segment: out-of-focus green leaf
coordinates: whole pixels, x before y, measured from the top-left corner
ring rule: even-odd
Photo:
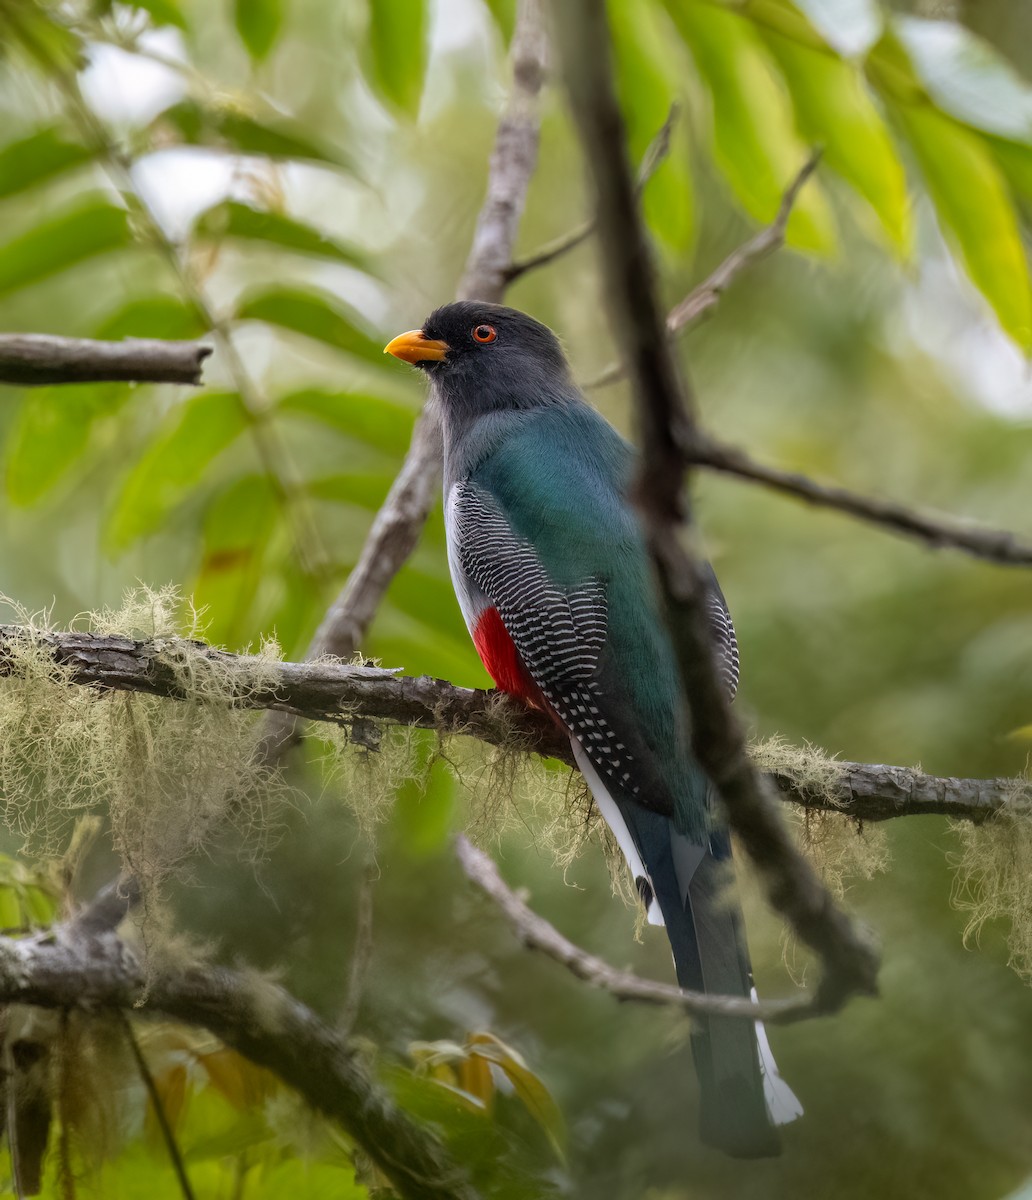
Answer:
[[[142,11],[147,13],[155,26],[176,26],[184,30],[188,28],[186,19],[179,5],[176,0],[119,0],[128,7]]]
[[[919,161],[928,188],[942,222],[956,240],[970,277],[992,305],[1002,326],[1025,350],[1032,348],[1032,300],[1028,267],[1014,208],[991,152],[978,136],[949,117],[924,106],[899,107],[898,116]]]
[[[15,504],[28,506],[36,502],[59,481],[86,448],[93,423],[100,417],[116,410],[124,401],[128,393],[126,385],[84,384],[34,389],[26,392],[7,443],[6,488],[8,498]]]
[[[426,66],[429,32],[425,0],[369,0],[369,21],[368,40],[370,75],[377,92],[392,105],[414,117],[418,112]]]
[[[124,247],[132,243],[126,211],[103,200],[92,200],[30,229],[19,237],[0,248],[0,295],[40,281],[86,259]]]
[[[285,395],[277,402],[277,411],[289,415],[313,419],[359,441],[395,456],[404,454],[408,446],[415,417],[414,411],[400,402],[373,395],[331,391],[309,388]]]
[[[794,0],[796,6],[808,19],[827,43],[845,57],[859,57],[868,51],[879,38],[883,25],[883,14],[876,0]]]
[[[106,541],[110,549],[118,551],[158,528],[167,514],[199,479],[210,462],[246,428],[246,416],[238,396],[231,392],[203,392],[192,397],[170,414],[169,426],[156,437],[126,478],[107,522]]]
[[[259,61],[267,57],[280,32],[283,19],[283,0],[234,0],[234,17],[236,28],[251,57]]]
[[[91,160],[93,156],[88,147],[69,140],[56,128],[48,127],[39,130],[27,137],[7,144],[0,151],[0,198],[19,193]]]
[[[315,288],[274,287],[248,293],[242,298],[236,313],[238,320],[258,320],[297,332],[380,366],[384,365],[383,346],[364,326],[360,317],[335,296]]]
[[[203,336],[208,331],[199,313],[181,300],[171,296],[153,295],[137,299],[111,313],[98,326],[92,335],[101,340],[117,340],[128,337],[188,340]]]
[[[790,91],[802,133],[808,140],[823,147],[825,163],[844,177],[872,206],[896,250],[904,254],[910,249],[910,225],[905,173],[885,124],[866,88],[862,74],[856,66],[828,52],[827,47],[813,48],[767,27],[763,30],[764,39],[779,66]],[[784,0],[767,0],[767,4],[782,4]]]
[[[510,41],[515,27],[516,11],[516,0],[485,0],[485,5],[501,31],[506,43]]]
[[[379,509],[386,497],[394,476],[383,473],[356,472],[319,478],[309,482],[305,488],[313,498],[334,503],[351,504],[373,512]]]
[[[747,211],[758,220],[768,222],[774,218],[786,187],[804,163],[808,150],[794,131],[789,107],[756,32],[742,16],[710,5],[663,0],[691,51],[712,98],[716,160]],[[788,242],[805,249],[829,253],[835,246],[835,228],[831,213],[819,187],[812,181],[803,190],[788,221]]]
[[[300,253],[344,263],[368,271],[368,258],[362,250],[330,238],[305,223],[279,213],[265,211],[241,202],[226,200],[208,209],[198,216],[193,231],[198,238],[217,240],[227,237],[244,240],[265,242]]]
[[[656,23],[655,5],[637,0],[617,0],[608,6],[613,32],[616,79],[621,106],[627,126],[630,149],[634,158],[639,162],[669,114],[672,102],[678,93],[677,64],[673,62]],[[650,228],[678,255],[683,256],[690,247],[694,230],[693,194],[686,126],[680,121],[682,128],[674,127],[669,154],[654,172],[645,187],[642,201],[645,218]]]
[[[278,117],[261,120],[255,116],[230,108],[205,107],[193,100],[184,100],[159,113],[150,126],[157,136],[172,130],[182,142],[191,145],[228,149],[278,160],[310,161],[352,171],[354,166],[344,150],[317,142],[295,124]]]
[[[1021,144],[1004,139],[988,137],[984,140],[992,151],[1012,188],[1026,199],[1032,199],[1032,145]]]
[[[456,778],[443,762],[433,761],[425,778],[407,780],[398,790],[392,824],[401,845],[407,853],[416,858],[432,855],[443,849],[451,833],[456,801]]]
[[[544,1084],[529,1067],[523,1057],[514,1049],[489,1032],[473,1033],[466,1041],[470,1051],[496,1064],[511,1081],[518,1097],[545,1133],[557,1154],[561,1157],[566,1136],[565,1123],[560,1109]]]
[[[244,623],[261,575],[267,546],[277,521],[277,502],[267,477],[254,475],[237,480],[218,495],[209,506],[204,518],[202,562],[192,591],[196,603],[203,608],[210,619],[205,635],[216,644],[235,644],[244,634]]]
[[[54,8],[53,13],[41,4],[15,0],[7,0],[4,16],[4,38],[0,45],[18,44],[29,58],[48,75],[79,70],[83,65],[82,39],[58,17],[59,9]]]
[[[900,17],[894,23],[894,30],[918,76],[937,105],[957,119],[991,134],[1032,145],[1032,87],[987,43],[957,22]]]

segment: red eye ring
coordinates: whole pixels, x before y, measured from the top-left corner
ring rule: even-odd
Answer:
[[[483,344],[488,344],[496,340],[497,334],[495,327],[489,324],[480,324],[471,330],[471,335],[476,342]]]

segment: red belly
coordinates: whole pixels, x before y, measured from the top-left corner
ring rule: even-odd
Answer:
[[[476,649],[486,669],[499,689],[523,700],[535,707],[547,711],[549,707],[540,690],[528,672],[496,609],[492,607],[485,610],[479,619],[472,634]]]

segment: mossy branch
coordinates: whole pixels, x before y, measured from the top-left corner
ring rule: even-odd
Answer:
[[[410,1119],[367,1075],[347,1041],[280,985],[224,967],[195,963],[165,973],[146,970],[130,946],[88,912],[85,918],[24,939],[0,938],[0,1004],[25,1004],[48,1009],[131,1012],[166,1016],[192,1026],[205,1028],[253,1062],[268,1069],[300,1093],[313,1108],[338,1123],[374,1163],[404,1200],[476,1200],[478,1194],[433,1132]]]
[[[196,640],[174,638],[138,639],[114,635],[34,630],[18,625],[0,625],[0,677],[22,671],[26,646],[48,653],[62,680],[71,685],[144,693],[173,700],[224,704],[228,707],[278,710],[312,720],[347,725],[370,720],[470,736],[507,750],[520,749],[574,765],[568,742],[547,718],[496,692],[463,688],[435,678],[405,676],[389,669],[327,660],[308,663],[277,662],[266,656],[230,654]],[[867,822],[907,815],[943,815],[979,823],[1002,811],[1014,811],[1023,786],[1017,780],[937,778],[911,768],[811,758],[782,748],[765,756],[761,764],[784,799],[805,808],[837,812]]]

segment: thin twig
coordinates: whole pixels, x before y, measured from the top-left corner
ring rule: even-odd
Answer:
[[[597,190],[602,262],[611,320],[634,391],[643,449],[637,493],[644,527],[663,589],[690,718],[693,751],[723,800],[730,824],[765,880],[770,901],[821,959],[824,970],[816,1001],[826,1012],[838,1007],[854,993],[875,993],[878,959],[869,940],[838,907],[778,817],[767,786],[748,758],[745,742],[716,669],[706,608],[707,587],[698,559],[678,541],[678,527],[685,523],[684,500],[685,446],[691,444],[695,426],[689,394],[680,381],[665,324],[658,308],[651,255],[638,209],[625,146],[623,122],[613,86],[605,9],[590,0],[553,0],[571,106]]]
[[[536,166],[540,124],[538,100],[546,64],[546,43],[539,0],[520,0],[511,51],[513,82],[505,111],[500,121],[491,158],[486,196],[481,209],[458,295],[459,299],[502,300],[507,281],[505,277],[531,177]],[[309,659],[328,654],[350,659],[359,648],[392,580],[414,551],[438,492],[442,451],[440,431],[432,415],[425,411],[415,428],[407,457],[374,521],[357,562],[346,583],[326,613],[306,654]],[[297,739],[297,722],[287,718],[270,718],[265,725],[262,751],[266,761],[274,764]]]
[[[667,331],[672,336],[685,330],[716,306],[724,292],[739,275],[780,248],[784,243],[789,219],[800,192],[819,164],[822,151],[815,149],[784,193],[774,221],[734,250],[710,275],[669,311],[665,320]],[[625,374],[621,363],[613,363],[583,385],[588,390],[618,382]]]
[[[761,464],[739,448],[720,442],[706,434],[697,431],[685,447],[686,460],[693,464],[761,484],[811,504],[834,509],[903,536],[914,537],[934,547],[946,547],[963,551],[978,558],[1004,566],[1032,566],[1032,543],[1020,539],[1013,532],[983,527],[972,521],[959,521],[955,518],[926,514],[901,504],[855,493],[836,485],[819,483],[804,475]]]
[[[33,662],[44,647],[51,657],[55,676],[71,686],[137,692],[185,702],[191,698],[183,680],[205,693],[210,704],[217,690],[227,705],[284,712],[311,720],[349,725],[373,721],[472,737],[493,746],[551,757],[574,767],[569,741],[546,716],[496,692],[468,689],[438,679],[404,676],[389,669],[333,662],[273,663],[262,657],[230,654],[196,641],[162,639],[160,643],[76,632],[42,632],[17,626],[0,626],[0,676],[18,673],[26,642],[33,647]],[[879,821],[906,815],[944,815],[980,823],[1000,812],[1020,809],[1014,798],[1022,786],[1019,780],[938,778],[910,768],[828,760],[815,783],[789,769],[771,771],[769,778],[785,799],[808,809],[836,812],[865,821]],[[139,897],[136,885],[130,878],[109,885],[76,921],[84,936],[113,930]]]
[[[153,1107],[160,1130],[181,1191],[186,1200],[195,1200],[195,1195],[191,1186],[183,1158],[154,1078],[143,1054],[129,1018],[122,1011],[118,1015],[123,1028],[126,1040]]]
[[[99,341],[39,334],[0,334],[0,384],[27,386],[113,381],[118,382],[200,384],[203,362],[212,352],[212,347],[201,343],[150,339],[127,339],[123,341]]]
[[[495,902],[525,948],[538,951],[564,966],[577,978],[612,995],[618,1000],[676,1007],[692,1016],[703,1017],[715,1015],[781,1023],[798,1021],[814,1012],[813,997],[755,1002],[742,997],[686,990],[670,984],[643,979],[631,973],[617,969],[571,942],[545,919],[531,909],[503,880],[494,861],[460,834],[455,843],[457,857],[467,877]]]
[[[570,231],[551,240],[523,259],[513,261],[505,271],[506,284],[510,284],[527,273],[544,266],[571,251],[588,239],[595,232],[596,222],[593,217]],[[675,103],[671,107],[664,122],[647,148],[639,168],[638,179],[638,189],[642,192],[656,170],[669,153],[672,134],[679,112],[679,106]]]

